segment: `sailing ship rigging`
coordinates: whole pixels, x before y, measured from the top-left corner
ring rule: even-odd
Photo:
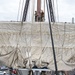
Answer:
[[[0,61],[4,63],[8,66],[10,67],[10,66],[18,68],[32,68],[33,64],[33,62],[36,63],[39,68],[45,66],[47,64],[49,65],[47,65],[50,70],[55,70],[56,68],[56,72],[59,70],[70,70],[74,69],[74,65],[75,65],[73,62],[75,53],[74,49],[75,40],[74,42],[75,37],[75,33],[74,35],[75,30],[75,26],[73,24],[61,23],[56,23],[55,18],[55,17],[52,5],[52,1],[50,0],[46,0],[45,3],[47,8],[49,24],[45,22],[45,13],[41,8],[41,0],[37,0],[37,10],[32,12],[34,12],[34,21],[30,23],[31,22],[26,22],[27,18],[28,11],[30,2],[30,0],[26,0],[25,6],[24,8],[23,17],[21,21],[22,22],[12,22],[6,23],[8,22],[2,23],[1,21],[0,26],[0,44],[0,53],[1,51],[0,57]],[[9,62],[5,62],[7,61],[7,58]],[[55,68],[54,65],[54,63],[55,64]],[[58,73],[55,74],[59,75],[58,74]],[[54,59],[53,57],[54,54]],[[53,47],[53,51],[52,49]],[[54,62],[55,60],[55,63]]]
[[[58,75],[57,68],[56,58],[55,53],[54,44],[53,37],[52,33],[51,22],[55,22],[54,13],[53,12],[52,1],[50,0],[46,0],[47,9],[49,22],[49,25],[51,37],[52,45],[54,58],[55,67],[56,71],[56,75]],[[40,20],[40,22],[44,20],[41,18],[44,18],[44,12],[42,11],[41,13],[41,0],[37,0],[37,11],[35,13],[35,21],[39,22]],[[30,0],[26,0],[25,8],[24,9],[22,22],[23,21],[27,20],[26,19],[27,12],[29,3]]]

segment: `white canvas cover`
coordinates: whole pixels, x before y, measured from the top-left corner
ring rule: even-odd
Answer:
[[[32,61],[36,61],[38,66],[40,67],[43,63],[41,62],[48,62],[49,64],[49,66],[48,67],[53,70],[54,70],[54,63],[52,47],[50,35],[49,24],[47,23],[41,22],[43,23],[38,22],[30,23],[25,22],[22,26],[21,22],[0,22],[0,62],[3,62],[0,65],[4,65],[4,64],[8,66],[16,67],[16,68],[20,67],[24,67],[24,61],[26,60],[28,61],[27,66],[28,68],[30,63],[31,65],[32,63]],[[74,51],[75,47],[75,24],[65,23],[52,23],[52,27],[54,43],[56,56],[58,68],[58,70],[70,70],[74,69],[75,65],[75,49]]]

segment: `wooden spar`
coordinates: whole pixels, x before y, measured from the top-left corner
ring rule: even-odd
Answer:
[[[41,11],[41,0],[37,0],[37,11],[35,11],[35,21],[38,22],[43,22],[44,20],[44,13],[42,9]]]
[[[40,11],[41,13],[41,0],[37,0],[37,14],[39,18],[41,16]]]

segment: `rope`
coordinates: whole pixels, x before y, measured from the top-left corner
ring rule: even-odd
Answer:
[[[54,0],[51,0],[53,9],[54,20],[55,19],[56,21],[55,16],[55,10],[54,12],[55,9],[54,4]],[[54,22],[53,21],[53,23],[54,23]]]
[[[31,0],[33,1],[32,8],[32,12],[33,10],[32,15],[32,24],[33,26],[34,16],[34,10],[35,4],[35,0]]]
[[[63,52],[62,52],[61,55],[61,59],[66,65],[71,66],[75,66],[75,63],[69,63],[65,61],[64,62],[63,55],[62,56]],[[62,46],[62,50],[63,51],[63,48],[66,36],[65,38],[65,24],[64,26],[64,38]]]
[[[45,0],[44,1],[44,22],[45,20]]]
[[[24,7],[24,0],[23,0],[22,5],[20,17],[20,20],[22,20],[23,11]]]
[[[0,57],[2,57],[10,54],[15,51],[11,51],[8,53],[0,55]]]
[[[18,50],[20,53],[20,50],[18,48],[20,38],[22,38],[22,34],[23,24],[23,19],[21,22],[20,32],[19,30],[19,35],[16,48],[16,52],[14,54],[15,57],[15,54]],[[13,61],[15,61],[17,60],[14,60],[14,56],[11,63],[12,66]],[[23,1],[22,5],[24,2],[24,0]],[[23,8],[23,5],[22,6]],[[23,10],[23,9],[22,8],[22,10]],[[25,32],[25,34],[26,34],[26,33]],[[26,39],[26,38],[25,37],[25,39]],[[26,42],[27,44],[27,41]],[[22,55],[21,56],[22,58]],[[24,60],[24,59],[23,58],[23,60]]]
[[[46,46],[49,40],[49,38],[48,38],[45,44],[43,50],[42,48],[41,56],[38,58],[41,59],[42,54],[45,52]]]
[[[57,17],[59,23],[59,18],[58,7],[58,1],[56,0],[57,12]]]
[[[32,28],[34,21],[34,15],[35,17],[34,13],[35,1],[36,0],[31,0],[33,1],[32,10],[33,11],[32,14],[32,20],[31,29],[31,33],[30,44],[30,48],[32,49],[31,43],[32,37]],[[30,57],[30,58],[32,62],[32,53]],[[30,52],[31,52],[31,51],[30,50]],[[30,63],[30,62],[29,61],[29,63]]]
[[[50,18],[50,12],[49,14],[50,4],[48,7],[49,0],[48,1],[47,3],[47,0],[46,1],[47,7],[48,17],[49,23],[49,27],[50,31],[49,31],[51,36],[51,40],[53,52],[54,64],[55,65],[56,75],[58,75],[58,71],[57,67],[56,56],[55,52],[54,43],[53,36],[51,23]]]
[[[10,65],[11,67],[14,62],[15,64],[14,59],[14,58],[13,56],[13,58],[11,62]],[[14,55],[15,57],[17,50],[14,52]]]
[[[18,22],[19,16],[20,13],[19,12],[20,12],[21,0],[19,1],[19,5],[18,10],[17,20]]]
[[[6,37],[3,37],[3,34],[1,34],[4,44],[7,46],[4,39]],[[6,49],[5,50],[7,53]]]
[[[6,54],[0,55],[2,57],[2,56],[5,56],[11,53],[14,55],[11,62],[10,66],[17,61],[16,60],[18,60],[18,54],[17,54],[18,51],[20,51],[18,47],[19,46],[19,42],[21,37],[22,38],[22,29],[23,29],[23,22],[21,22],[21,27],[20,27],[20,30],[18,34],[18,38],[17,39],[18,41],[17,41],[17,46],[16,46],[16,49]],[[3,34],[1,34],[3,38],[4,41],[4,44],[6,42],[5,37],[3,36]],[[15,57],[14,57],[15,55],[17,56],[15,60]],[[9,59],[12,55],[9,56]],[[26,44],[27,44],[27,40],[26,40]],[[18,14],[19,14],[19,11]],[[26,32],[25,35],[26,35]],[[24,0],[23,0],[24,1]],[[24,3],[24,2],[23,3]],[[23,6],[22,6],[23,7]],[[26,39],[26,38],[25,39]],[[28,45],[27,45],[28,46]],[[13,52],[13,53],[12,53]],[[17,55],[16,54],[17,54]],[[22,57],[22,56],[21,57]]]
[[[49,37],[43,49],[42,49],[41,56],[38,58],[41,59],[42,54],[44,53],[47,44],[49,40]],[[41,32],[42,33],[42,32]],[[41,35],[42,35],[42,34]],[[41,37],[42,38],[42,37]],[[42,47],[41,48],[42,48]]]

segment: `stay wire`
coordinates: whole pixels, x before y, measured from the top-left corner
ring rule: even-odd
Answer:
[[[55,52],[54,44],[53,37],[51,24],[50,17],[49,9],[50,9],[48,5],[49,1],[49,0],[48,1],[46,0],[47,9],[48,15],[49,25],[51,38],[52,45],[53,53],[54,61],[56,73],[56,75],[58,75],[57,65]]]
[[[21,0],[19,2],[18,12],[17,19],[18,22],[20,12]]]
[[[66,65],[71,66],[75,66],[75,61],[74,63],[70,63],[64,60],[63,57],[63,51],[61,54],[61,59]],[[63,48],[65,43],[66,33],[66,26],[64,24],[64,38],[62,46],[62,51],[65,49]],[[75,55],[75,54],[72,54],[72,56]],[[69,32],[69,34],[70,34],[70,33]],[[70,36],[69,35],[69,37],[70,37]],[[66,51],[65,50],[65,52],[66,52]]]
[[[56,4],[57,10],[57,19],[59,23],[59,18],[58,7],[58,1],[56,0]]]
[[[16,51],[19,51],[20,53],[19,46],[19,42],[21,37],[22,39],[22,33],[23,25],[23,21],[21,19],[21,25],[20,30],[18,35],[19,37],[17,42]],[[23,0],[22,5],[21,15],[20,19],[22,17],[22,13],[24,4],[24,0]],[[21,56],[22,58],[22,53]],[[11,64],[12,66],[12,63]]]
[[[21,9],[20,20],[21,22],[22,20],[23,12],[22,14],[24,7],[24,0],[23,0]]]

